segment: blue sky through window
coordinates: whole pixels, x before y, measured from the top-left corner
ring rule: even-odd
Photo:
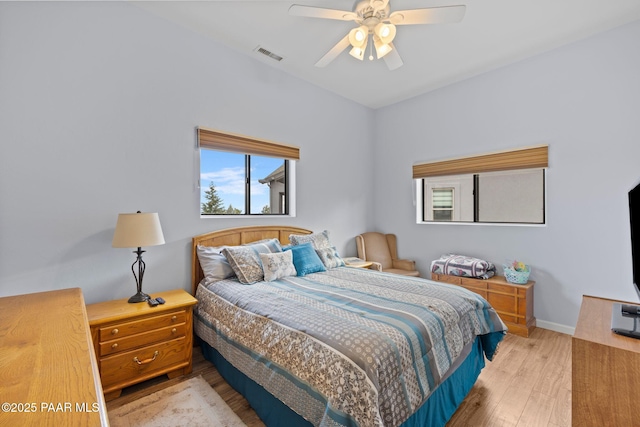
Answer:
[[[231,205],[244,213],[245,185],[245,155],[206,149],[201,149],[200,156],[200,170],[201,204],[206,201],[204,196],[212,181],[220,198],[221,196],[225,208]],[[269,188],[267,184],[261,184],[257,181],[266,177],[283,164],[283,159],[251,155],[251,198],[252,202],[251,213],[261,213],[263,206],[269,205]]]

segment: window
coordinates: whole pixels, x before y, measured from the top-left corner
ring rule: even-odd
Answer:
[[[545,174],[548,161],[548,146],[541,146],[523,149],[436,162],[415,164],[413,168],[413,175],[417,183],[417,222],[455,222],[544,224],[546,215],[545,194],[546,187]]]
[[[545,220],[545,169],[528,169],[526,170],[506,171],[477,174],[477,189],[476,193],[477,215],[477,222],[507,223],[512,222],[539,224],[543,224]]]
[[[453,221],[454,203],[454,188],[434,188],[432,191],[433,214],[432,216],[435,221]]]
[[[203,128],[198,128],[198,137],[200,160],[200,212],[202,216],[229,215],[285,215],[294,216],[295,208],[294,188],[295,162],[299,157],[299,148]]]

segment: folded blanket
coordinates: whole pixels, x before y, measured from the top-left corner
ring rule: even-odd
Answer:
[[[487,279],[493,277],[496,273],[496,269],[495,265],[487,261],[462,255],[451,254],[441,255],[439,259],[432,261],[431,266],[431,273]]]

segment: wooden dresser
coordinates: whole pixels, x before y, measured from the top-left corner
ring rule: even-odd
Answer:
[[[0,416],[0,426],[32,425],[37,426],[105,426],[109,425],[86,314],[84,300],[80,288],[75,288],[0,298],[0,398],[2,405]]]
[[[192,369],[192,337],[193,333],[192,308],[198,301],[182,289],[164,292],[154,293],[152,297],[162,297],[167,303],[152,308],[146,303],[128,303],[126,299],[110,301],[88,305],[87,312],[106,401],[119,397],[123,388],[166,373],[171,378],[190,373]]]
[[[444,282],[461,286],[482,296],[492,305],[503,321],[509,327],[509,332],[521,336],[528,337],[536,326],[536,320],[534,316],[533,292],[534,280],[522,285],[509,283],[504,276],[495,276],[489,279],[480,279],[431,273],[431,279],[437,281]]]
[[[572,342],[572,426],[638,426],[638,400],[635,393],[640,385],[640,340],[616,334],[611,331],[612,304],[618,301],[584,295]]]

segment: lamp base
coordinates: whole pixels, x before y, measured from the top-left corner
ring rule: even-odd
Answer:
[[[140,291],[128,299],[128,303],[136,303],[145,302],[150,299],[150,296]]]

